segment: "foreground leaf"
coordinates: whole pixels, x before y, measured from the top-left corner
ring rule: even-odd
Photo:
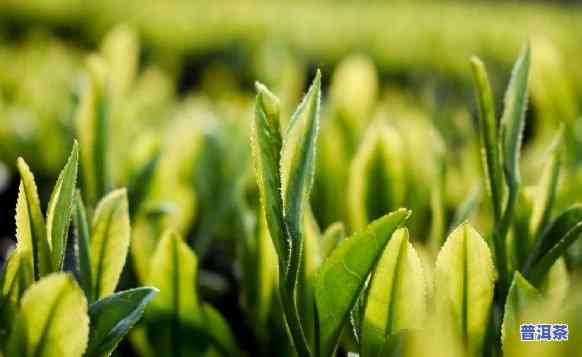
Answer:
[[[320,270],[315,289],[315,298],[319,323],[319,356],[328,356],[333,355],[337,348],[338,340],[352,308],[355,304],[368,275],[379,258],[383,249],[396,229],[405,222],[410,213],[405,209],[400,209],[373,222],[364,230],[343,241],[332,253],[323,264]]]
[[[16,213],[17,240],[22,252],[22,258],[25,264],[30,264],[36,280],[48,274],[52,271],[50,246],[46,236],[45,225],[40,206],[40,202],[36,185],[33,175],[25,161],[21,157],[17,161],[17,166],[21,176],[21,182],[19,190]]]
[[[142,287],[116,293],[98,301],[90,307],[89,311],[91,331],[90,332],[89,342],[85,356],[109,356],[123,338],[129,331],[140,319],[148,302],[156,295],[157,289],[146,287]]]
[[[76,283],[72,275],[65,273],[56,273],[43,278],[26,291],[22,299],[20,312],[15,322],[9,341],[7,351],[7,356],[40,357],[77,357],[82,355],[86,348],[89,332],[89,319],[87,313],[87,302],[83,292]]]
[[[422,327],[426,309],[426,295],[424,278],[420,260],[409,240],[408,231],[403,228],[395,232],[383,252],[374,271],[368,292],[362,330],[361,354],[365,357],[380,356],[386,355],[383,349],[391,337],[401,332]]]
[[[91,273],[93,284],[92,290],[93,294],[91,301],[96,301],[114,292],[125,263],[130,239],[130,228],[127,197],[126,189],[120,189],[110,193],[102,199],[95,210],[91,233],[90,251],[91,259]]]
[[[255,115],[252,127],[251,141],[256,175],[262,208],[265,216],[268,228],[279,258],[280,264],[286,267],[290,248],[290,243],[285,234],[282,208],[281,185],[281,180],[279,171],[280,153],[282,146],[282,140],[279,125],[279,108],[278,99],[263,85],[257,84],[257,97],[255,107]]]
[[[287,132],[282,146],[280,167],[283,213],[288,234],[291,241],[292,254],[296,261],[292,258],[290,263],[292,266],[290,272],[296,275],[299,265],[299,257],[301,253],[302,228],[304,211],[308,205],[308,201],[312,186],[315,169],[315,151],[319,122],[321,75],[319,70],[310,88],[290,120]]]
[[[63,264],[73,204],[75,193],[77,179],[78,157],[78,146],[76,140],[73,145],[73,148],[68,160],[60,174],[54,187],[48,204],[46,224],[47,238],[50,242],[51,250],[51,256],[53,271],[60,271]]]
[[[468,224],[463,224],[452,232],[443,246],[436,260],[435,277],[435,301],[437,309],[437,317],[447,331],[451,333],[453,337],[461,339],[466,347],[466,354],[470,356],[476,356],[481,353],[493,298],[494,285],[496,275],[490,252],[486,243],[476,231]]]

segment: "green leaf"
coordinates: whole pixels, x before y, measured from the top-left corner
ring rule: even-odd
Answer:
[[[370,222],[399,207],[403,200],[406,186],[403,168],[403,145],[399,133],[394,129],[380,122],[376,122],[368,130],[362,144],[351,164],[348,190],[348,197],[350,221],[354,230],[361,230]]]
[[[304,242],[303,257],[297,289],[296,298],[302,325],[306,338],[310,346],[314,345],[316,338],[314,329],[315,325],[314,286],[317,273],[322,262],[320,249],[321,235],[319,227],[309,205],[304,216]]]
[[[89,332],[89,319],[87,313],[87,302],[83,292],[76,283],[72,275],[65,273],[54,273],[40,280],[27,290],[21,301],[21,307],[10,337],[7,349],[7,356],[52,357],[77,357],[82,355],[86,349]]]
[[[286,267],[289,256],[290,244],[284,231],[283,207],[281,193],[281,179],[279,173],[280,154],[282,146],[282,140],[279,125],[279,106],[278,99],[262,84],[256,83],[257,94],[251,140],[254,160],[255,171],[259,189],[261,203],[265,216],[268,228],[281,264]]]
[[[168,232],[163,235],[152,257],[147,285],[157,287],[160,291],[147,308],[148,321],[155,321],[150,328],[148,334],[152,340],[152,344],[156,349],[158,355],[187,356],[190,349],[200,352],[204,349],[197,345],[195,336],[189,335],[203,323],[203,312],[196,291],[198,261],[194,253],[177,233]]]
[[[390,337],[407,330],[421,328],[426,315],[426,291],[421,262],[409,240],[408,232],[404,227],[395,232],[385,248],[379,261],[374,271],[368,292],[362,330],[361,351],[362,357],[382,356],[382,349]]]
[[[146,287],[141,287],[116,293],[98,301],[90,306],[89,310],[90,322],[90,333],[89,342],[85,356],[110,356],[119,343],[134,325],[138,322],[142,315],[148,302],[157,294],[157,289]]]
[[[321,253],[323,258],[327,258],[333,251],[342,240],[345,239],[346,234],[344,225],[340,222],[337,222],[330,225],[325,231],[322,238],[321,243]]]
[[[21,157],[17,161],[17,166],[21,176],[21,180],[16,210],[16,221],[18,246],[22,253],[22,258],[26,264],[31,264],[31,270],[37,280],[41,277],[49,274],[52,270],[50,246],[46,236],[46,230],[44,221],[40,206],[40,202],[36,185],[33,175],[25,161]]]
[[[17,313],[19,302],[25,290],[33,283],[34,279],[33,273],[29,264],[22,264],[20,251],[16,249],[9,256],[4,266],[0,280],[0,346],[5,346],[11,328]]]
[[[565,253],[568,247],[578,239],[582,234],[582,205],[578,204],[569,208],[557,217],[538,241],[536,247],[530,256],[525,270],[527,278],[535,285],[540,283],[542,279],[559,257]]]
[[[80,145],[80,156],[82,176],[82,192],[87,203],[92,207],[96,204],[99,199],[105,195],[111,185],[108,160],[109,156],[108,140],[109,134],[109,99],[107,94],[106,63],[101,57],[93,56],[87,60],[88,74],[83,87],[81,96],[75,119],[77,130],[77,135]]]
[[[550,157],[544,169],[540,180],[535,189],[535,198],[533,204],[529,228],[530,234],[534,239],[538,239],[546,227],[551,215],[552,210],[556,196],[560,171],[561,153],[561,149],[560,145],[563,129],[561,129],[550,149]]]
[[[290,121],[282,148],[280,166],[282,200],[286,231],[291,243],[292,257],[289,262],[290,266],[288,273],[297,275],[302,246],[302,241],[304,212],[307,207],[315,170],[315,154],[317,135],[319,123],[319,117],[321,90],[321,75],[318,71],[312,85],[293,115]]]
[[[52,192],[48,205],[46,221],[47,238],[50,242],[52,257],[52,263],[53,271],[60,271],[63,264],[73,204],[76,186],[78,162],[78,143],[75,141],[70,155],[68,160],[60,174]]]
[[[477,186],[472,189],[468,195],[460,204],[457,208],[453,217],[450,227],[455,228],[461,224],[466,221],[472,216],[479,204],[481,199],[481,187]]]
[[[367,278],[380,256],[385,246],[396,229],[405,222],[410,213],[405,209],[400,209],[373,222],[364,230],[343,241],[324,262],[320,270],[316,285],[315,299],[317,309],[319,332],[319,356],[330,356],[334,354],[337,348],[338,340],[352,308],[356,302]]]
[[[92,288],[93,295],[91,301],[96,301],[114,292],[123,268],[125,264],[130,238],[130,226],[128,210],[127,194],[125,189],[118,189],[110,193],[100,201],[95,211],[91,231],[90,251],[91,273],[93,285]]]
[[[516,271],[509,289],[505,305],[505,309],[501,332],[503,349],[506,353],[520,346],[513,346],[520,341],[519,334],[520,323],[531,322],[527,320],[528,312],[542,301],[542,296],[538,290],[534,287],[517,271]]]
[[[519,163],[519,159],[525,120],[525,113],[527,106],[528,78],[530,63],[530,49],[527,44],[513,67],[511,78],[505,95],[504,106],[504,111],[501,120],[502,153],[504,170],[507,183],[510,189],[515,189],[520,182]]]
[[[435,277],[435,300],[438,318],[451,333],[461,339],[466,347],[466,354],[474,357],[481,353],[493,298],[494,284],[496,277],[496,273],[488,246],[478,233],[468,224],[463,224],[452,232],[443,246],[436,260]]]
[[[482,158],[487,185],[487,189],[492,199],[492,204],[496,220],[500,219],[502,211],[503,197],[503,182],[502,171],[499,152],[498,139],[498,129],[492,92],[485,67],[479,58],[473,57],[471,61],[479,108],[479,122],[481,145]]]
[[[131,217],[135,217],[146,198],[152,184],[161,156],[160,152],[158,151],[139,169],[129,181],[127,189],[129,198],[129,210]]]
[[[205,321],[204,326],[207,335],[212,342],[214,347],[220,351],[222,356],[231,356],[233,357],[241,355],[238,351],[234,337],[226,321],[218,311],[210,305],[204,304],[202,308],[203,309]]]
[[[93,283],[91,267],[90,244],[90,235],[89,226],[82,197],[78,190],[76,193],[73,210],[73,221],[75,229],[77,266],[79,275],[80,285],[85,292],[86,296],[90,297],[93,296],[92,289]]]

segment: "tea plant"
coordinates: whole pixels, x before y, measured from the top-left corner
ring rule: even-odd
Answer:
[[[551,287],[561,283],[559,279],[547,279],[552,270],[559,269],[559,259],[582,233],[582,217],[578,204],[554,216],[552,212],[558,184],[561,146],[559,135],[550,152],[547,167],[538,185],[526,195],[520,191],[521,183],[519,161],[526,109],[530,50],[527,46],[516,63],[505,96],[505,108],[499,126],[495,116],[492,95],[483,65],[476,57],[472,60],[480,112],[480,131],[484,171],[493,214],[492,239],[484,239],[470,224],[462,222],[467,213],[460,212],[456,220],[461,222],[449,235],[437,256],[434,268],[427,271],[403,226],[411,213],[403,208],[378,219],[343,241],[340,227],[333,227],[322,237],[311,228],[309,200],[315,168],[315,155],[319,123],[321,76],[318,72],[310,88],[290,120],[284,136],[281,132],[278,100],[263,84],[258,84],[252,135],[252,146],[261,205],[258,222],[263,222],[272,240],[278,263],[278,289],[282,313],[294,348],[299,356],[333,356],[340,346],[364,356],[437,354],[442,355],[496,355],[503,344],[505,355],[517,355],[523,342],[515,339],[520,327],[536,304],[544,304],[548,316],[559,316],[572,307],[560,308],[561,297]],[[368,138],[371,146],[381,137],[385,145],[396,145],[393,137],[376,128]],[[367,165],[360,169],[361,176],[369,176],[380,169]],[[353,210],[365,217],[367,207],[355,206]],[[399,190],[398,180],[392,180],[390,190]],[[463,211],[475,206],[472,196]],[[390,165],[386,174],[391,179],[395,177]],[[353,330],[354,339],[350,343],[348,324]],[[359,227],[366,223],[366,218],[357,220]],[[262,250],[259,254],[266,256],[269,250]]]
[[[124,189],[113,191],[100,200],[90,221],[76,188],[78,161],[78,146],[75,142],[72,152],[55,185],[49,201],[46,217],[42,215],[39,198],[33,174],[24,160],[20,158],[17,164],[21,177],[18,200],[16,209],[17,243],[4,268],[1,279],[0,311],[2,324],[0,331],[0,344],[2,353],[7,356],[108,356],[133,326],[140,318],[146,305],[158,291],[154,288],[143,287],[114,293],[125,262],[129,243],[129,221],[127,195]],[[72,263],[73,271],[65,271],[66,251],[70,222],[73,215],[76,227],[76,260]],[[75,280],[74,273],[78,274],[80,283]]]

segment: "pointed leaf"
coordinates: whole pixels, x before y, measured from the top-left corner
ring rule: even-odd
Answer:
[[[525,112],[527,107],[528,85],[528,78],[530,63],[530,49],[527,44],[513,67],[511,78],[505,95],[503,115],[501,119],[502,154],[505,176],[508,184],[511,190],[520,182],[519,161],[525,118]]]
[[[166,232],[158,244],[151,261],[151,266],[147,285],[153,286],[161,290],[148,306],[148,320],[153,321],[154,328],[150,328],[149,335],[158,354],[170,354],[178,356],[185,356],[190,349],[201,351],[200,346],[195,346],[199,342],[190,334],[203,322],[203,314],[196,291],[198,268],[197,257],[180,236],[172,232]]]
[[[352,162],[350,172],[348,197],[350,218],[353,228],[357,230],[362,229],[370,222],[399,207],[403,201],[405,182],[402,157],[403,151],[402,141],[397,131],[381,123],[377,123],[369,128],[361,146]]]
[[[532,253],[529,260],[531,269],[526,269],[528,279],[536,286],[542,279],[559,257],[563,255],[571,244],[575,242],[582,234],[582,205],[574,205],[563,212],[548,228],[537,243],[536,249]]]
[[[396,229],[405,222],[410,213],[405,209],[400,209],[373,222],[364,230],[343,241],[332,253],[323,264],[320,270],[316,285],[315,297],[317,310],[320,339],[319,340],[319,356],[330,356],[335,352],[341,332],[368,276],[381,254],[383,249]]]
[[[127,188],[129,199],[129,210],[131,217],[135,217],[146,198],[152,184],[161,155],[159,151],[158,151],[140,168],[130,180]]]
[[[538,239],[545,228],[550,218],[556,195],[560,170],[561,153],[560,142],[562,135],[561,130],[551,147],[549,160],[544,169],[540,181],[536,187],[535,198],[533,204],[529,230],[534,239]]]
[[[290,121],[282,148],[280,166],[282,203],[286,226],[289,237],[292,241],[292,250],[301,250],[301,240],[303,217],[304,211],[308,205],[308,201],[312,186],[315,169],[315,157],[316,143],[319,124],[319,117],[321,90],[321,75],[318,71],[312,85],[293,115]],[[293,274],[296,267],[291,267]]]
[[[78,155],[78,146],[76,140],[73,145],[73,149],[65,166],[61,172],[54,187],[48,204],[46,224],[47,234],[47,238],[50,242],[53,271],[57,271],[61,270],[63,264],[69,227],[75,192],[77,179]]]
[[[90,297],[94,294],[92,292],[93,282],[91,269],[90,244],[90,235],[88,222],[84,204],[80,193],[78,190],[75,197],[73,212],[73,221],[75,229],[77,266],[79,275],[80,285],[85,292],[86,296]]]
[[[421,263],[413,247],[410,243],[407,230],[403,228],[395,232],[383,252],[373,273],[368,293],[362,330],[362,355],[367,357],[382,356],[383,347],[388,341],[390,337],[407,330],[421,328],[425,317],[426,309],[426,296],[425,285]]]
[[[221,356],[229,356],[233,357],[241,355],[238,351],[234,337],[226,321],[220,313],[210,305],[206,304],[203,305],[203,309],[205,320],[204,326],[207,336],[212,342],[214,347],[221,352]]]
[[[21,157],[17,161],[17,166],[21,176],[21,180],[17,205],[16,220],[18,245],[23,247],[21,249],[25,264],[32,264],[32,270],[36,279],[49,274],[52,270],[50,246],[46,236],[45,225],[40,206],[40,202],[36,185],[33,175],[25,161]]]
[[[269,231],[281,263],[286,266],[290,249],[290,244],[283,229],[284,225],[282,208],[281,185],[281,179],[279,173],[280,154],[282,146],[282,142],[279,124],[279,101],[263,84],[256,83],[257,94],[251,140],[255,170],[260,196],[261,203]]]
[[[128,209],[127,194],[125,189],[119,189],[110,193],[100,201],[95,211],[92,226],[90,247],[91,273],[93,284],[92,289],[93,295],[92,302],[109,295],[114,292],[123,268],[125,264],[130,238],[130,227]]]
[[[467,355],[476,356],[481,353],[493,298],[494,284],[496,278],[495,271],[488,246],[478,233],[468,224],[464,224],[453,231],[443,246],[436,260],[435,279],[435,301],[437,308],[437,316],[447,329],[463,340],[467,350]]]
[[[108,156],[109,157],[108,147],[109,115],[109,100],[106,90],[106,63],[101,57],[93,56],[87,61],[88,74],[82,90],[80,102],[77,109],[75,121],[77,128],[77,135],[80,145],[80,156],[83,188],[82,192],[88,204],[93,207],[102,196],[108,191],[110,184]]]
[[[7,355],[11,356],[36,357],[77,357],[83,354],[87,345],[89,330],[89,319],[87,313],[87,302],[82,290],[76,283],[72,275],[65,273],[54,273],[40,280],[25,292],[21,302],[21,307],[9,340],[7,351]]]
[[[90,306],[89,312],[90,320],[90,333],[89,342],[85,356],[110,356],[120,342],[129,331],[140,319],[148,302],[156,295],[158,289],[146,287],[141,287],[116,293],[98,301]]]
[[[482,158],[487,185],[487,189],[492,199],[492,205],[494,209],[495,217],[498,221],[501,216],[503,193],[502,170],[500,160],[498,141],[498,128],[493,97],[486,70],[484,65],[479,58],[473,57],[471,61],[479,108],[479,123]]]

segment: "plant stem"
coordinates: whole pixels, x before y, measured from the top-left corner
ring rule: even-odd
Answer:
[[[494,241],[497,263],[499,268],[500,282],[503,286],[502,290],[506,290],[505,288],[508,284],[508,274],[506,244],[506,240],[513,218],[514,209],[516,202],[518,189],[518,185],[512,185],[509,189],[509,195],[502,219],[494,233]]]
[[[282,281],[280,285],[280,293],[286,322],[287,322],[289,332],[291,336],[296,351],[300,357],[311,357],[311,353],[309,348],[308,343],[303,331],[294,295],[293,288],[285,282]]]

